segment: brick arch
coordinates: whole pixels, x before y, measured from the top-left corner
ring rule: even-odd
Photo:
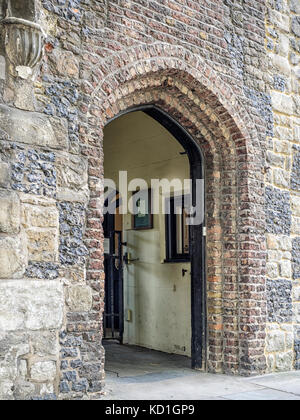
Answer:
[[[155,73],[164,74],[180,73],[191,87],[198,93],[205,93],[207,102],[215,108],[219,108],[219,114],[223,115],[223,119],[230,117],[233,121],[245,140],[249,145],[251,141],[257,139],[258,135],[249,115],[242,103],[238,99],[232,88],[204,59],[181,46],[174,46],[167,44],[156,43],[154,44],[139,46],[135,46],[108,56],[101,65],[100,68],[96,63],[88,80],[90,101],[88,107],[89,109],[94,106],[99,107],[99,98],[104,99],[103,104],[107,101],[112,105],[115,101],[115,93],[120,86],[129,81]]]
[[[91,252],[87,278],[94,281],[100,276],[103,282],[103,262],[98,250],[94,248],[91,235],[95,230],[96,200],[101,200],[101,189],[99,185],[102,175],[98,165],[103,163],[103,153],[99,148],[99,138],[103,141],[103,128],[108,121],[130,107],[148,104],[156,104],[181,124],[199,144],[205,157],[207,188],[207,276],[208,330],[208,368],[213,371],[219,371],[247,373],[265,371],[264,347],[265,343],[265,299],[264,292],[265,248],[264,227],[260,220],[264,218],[262,173],[254,163],[262,153],[258,146],[257,134],[249,116],[236,99],[232,89],[201,59],[179,47],[155,45],[147,48],[141,47],[133,48],[121,54],[117,72],[114,57],[109,57],[101,70],[106,72],[100,84],[90,80],[85,87],[91,98],[82,107],[90,127],[88,144],[83,153],[89,155],[91,199],[87,232]]]

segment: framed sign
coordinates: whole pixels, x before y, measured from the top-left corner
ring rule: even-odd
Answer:
[[[133,230],[144,230],[153,229],[153,216],[151,210],[152,206],[151,201],[151,189],[147,190],[139,191],[133,194],[132,198],[133,202],[134,213],[133,220]]]

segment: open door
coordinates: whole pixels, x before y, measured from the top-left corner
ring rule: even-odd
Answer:
[[[119,340],[122,344],[124,329],[124,315],[123,292],[123,264],[122,217],[117,209],[116,214],[106,214],[104,221],[105,249],[105,307],[103,321],[104,339],[108,339]],[[119,201],[118,195],[116,198],[117,202]]]

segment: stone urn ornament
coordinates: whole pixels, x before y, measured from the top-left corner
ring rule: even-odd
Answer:
[[[6,54],[9,60],[14,66],[20,77],[27,79],[32,74],[32,70],[41,59],[42,57],[43,47],[46,36],[45,32],[39,24],[29,20],[18,17],[12,16],[11,0],[8,0],[6,17],[1,22],[4,28],[4,45]]]

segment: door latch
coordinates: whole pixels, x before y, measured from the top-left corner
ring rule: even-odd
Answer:
[[[124,261],[126,265],[130,265],[134,262],[139,261],[139,258],[133,259],[131,255],[131,253],[127,253],[129,252],[125,253],[124,257]]]

